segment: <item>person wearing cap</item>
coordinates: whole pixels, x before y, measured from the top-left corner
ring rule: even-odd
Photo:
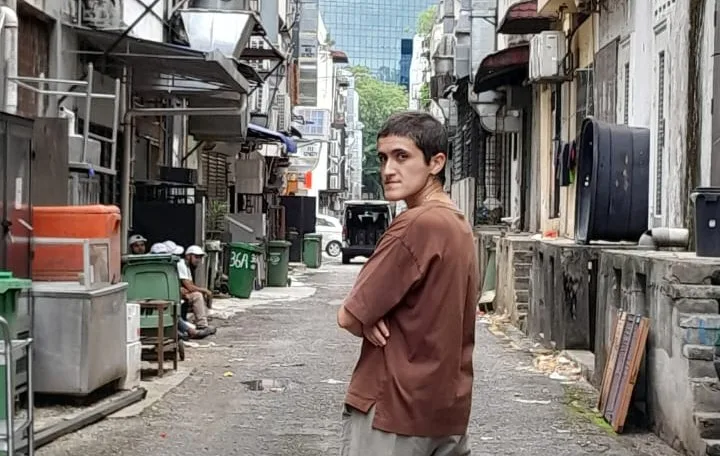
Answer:
[[[131,254],[137,255],[146,254],[146,245],[147,239],[140,235],[136,234],[131,236],[130,237],[128,243],[128,248]]]
[[[181,285],[181,292],[183,297],[187,302],[193,313],[195,318],[195,325],[199,331],[209,327],[208,324],[207,312],[208,308],[206,304],[212,297],[212,292],[205,288],[199,287],[193,283],[192,271],[202,262],[205,255],[204,251],[197,245],[191,245],[185,251],[185,257],[179,261],[177,265],[179,278]]]

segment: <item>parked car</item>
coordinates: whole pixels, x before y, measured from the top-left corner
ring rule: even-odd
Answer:
[[[359,256],[368,257],[373,253],[377,243],[389,226],[393,217],[393,211],[389,202],[376,200],[358,200],[344,202],[342,264],[349,264],[352,259]]]
[[[339,219],[327,215],[317,214],[316,219],[316,228],[315,232],[322,235],[322,248],[330,257],[336,257],[341,254],[342,242],[342,234],[343,228]]]

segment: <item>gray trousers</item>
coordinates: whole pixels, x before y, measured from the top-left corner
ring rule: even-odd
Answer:
[[[437,438],[403,436],[374,429],[372,425],[375,409],[374,405],[366,415],[348,405],[344,405],[342,416],[343,427],[341,456],[470,456],[471,452],[467,436],[452,436]]]

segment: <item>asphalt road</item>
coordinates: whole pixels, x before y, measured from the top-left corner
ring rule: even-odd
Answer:
[[[254,307],[222,323],[212,348],[188,349],[188,362],[196,368],[194,374],[159,402],[135,418],[106,420],[58,440],[38,451],[39,456],[62,455],[118,456],[147,454],[167,456],[174,455],[314,456],[339,454],[340,412],[346,384],[359,351],[359,341],[335,327],[335,313],[359,269],[359,265],[342,266],[336,263],[323,265],[321,269],[298,279],[318,289],[313,297],[296,301]],[[660,456],[676,454],[649,434],[619,437],[611,434],[581,404],[592,403],[592,391],[582,384],[565,385],[542,374],[518,367],[530,364],[531,355],[515,348],[492,333],[479,321],[475,355],[476,383],[470,431],[474,455],[529,455],[551,454],[555,456],[603,455],[624,456]],[[264,390],[255,391],[261,383]]]

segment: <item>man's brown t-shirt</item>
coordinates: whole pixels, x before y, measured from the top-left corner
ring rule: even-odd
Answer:
[[[360,357],[353,374],[346,399],[347,404],[365,413],[375,404],[374,428],[399,435],[426,437],[437,437],[466,434],[470,414],[473,377],[472,353],[474,348],[475,322],[478,287],[478,265],[470,225],[459,211],[447,202],[431,201],[402,213],[393,222],[380,241],[373,255],[364,266],[344,304],[348,311],[365,325],[372,325],[385,316],[391,334],[385,347],[377,348],[364,338]]]

